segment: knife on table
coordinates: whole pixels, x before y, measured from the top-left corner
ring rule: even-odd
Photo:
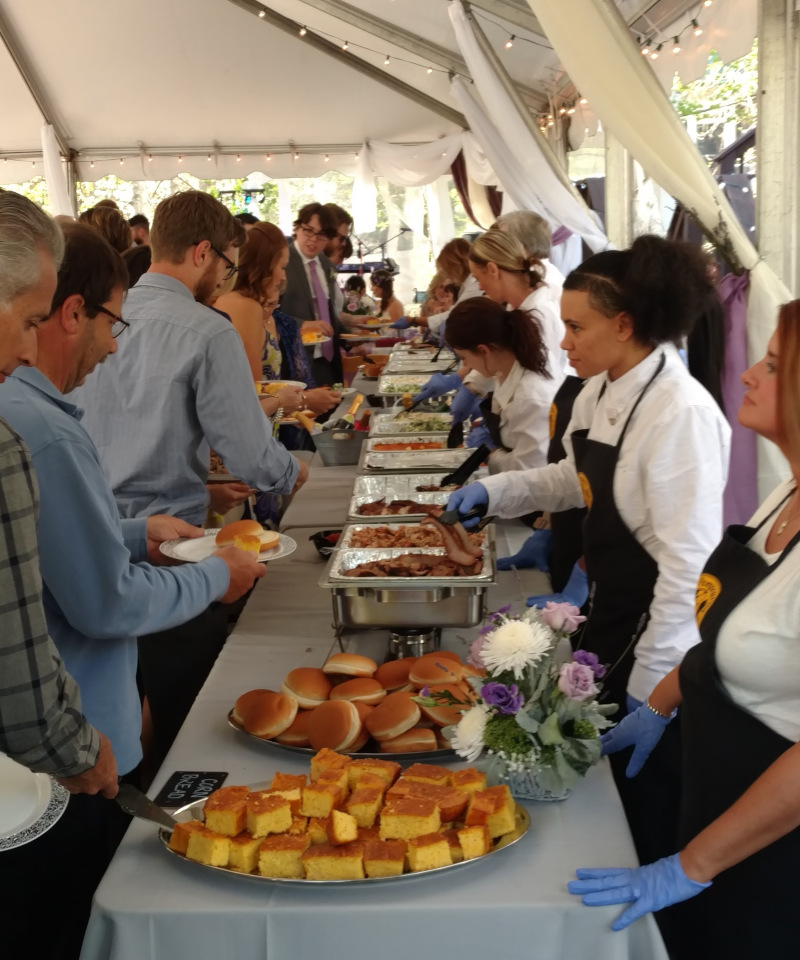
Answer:
[[[442,478],[440,484],[441,487],[452,485],[461,486],[468,480],[471,475],[486,459],[491,451],[487,445],[482,444],[456,469]]]
[[[136,818],[143,819],[169,829],[173,829],[177,822],[173,817],[147,797],[144,793],[130,783],[120,784],[116,797],[114,798],[123,811]]]

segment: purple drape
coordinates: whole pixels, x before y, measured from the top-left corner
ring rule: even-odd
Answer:
[[[488,185],[483,189],[485,189],[487,200],[494,217],[497,218],[502,213],[502,203],[503,193],[494,186],[492,185]]]
[[[470,220],[483,230],[483,225],[479,223],[475,216],[471,206],[468,189],[468,181],[466,169],[466,165],[463,152],[461,150],[454,160],[451,166],[451,171],[456,189],[465,211]]]
[[[555,230],[552,235],[551,246],[556,246],[565,242],[567,239],[573,235],[573,231],[562,225]]]
[[[722,392],[725,411],[732,430],[729,476],[724,495],[723,517],[726,525],[746,522],[754,512],[758,504],[756,434],[738,423],[737,415],[745,390],[740,377],[749,366],[747,355],[746,294],[749,284],[749,272],[737,276],[729,273],[718,282],[718,293],[725,312],[725,355],[722,379]]]

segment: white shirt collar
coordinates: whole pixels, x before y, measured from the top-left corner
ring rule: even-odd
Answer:
[[[516,359],[514,364],[506,377],[502,382],[497,378],[497,386],[494,392],[494,397],[501,411],[507,407],[513,399],[516,390],[520,382],[526,371]]]
[[[667,344],[663,344],[656,347],[650,354],[634,367],[616,380],[612,381],[608,379],[608,373],[605,374],[605,389],[602,399],[603,409],[609,423],[615,424],[624,411],[629,408],[653,376],[661,360],[662,354],[667,354],[668,358],[670,350],[677,355],[675,348]]]

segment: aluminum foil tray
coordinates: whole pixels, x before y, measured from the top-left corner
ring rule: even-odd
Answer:
[[[375,450],[376,446],[383,444],[418,443],[433,443],[441,445],[430,450],[447,450],[446,435],[436,435],[415,433],[399,436],[387,436],[373,437],[367,440],[366,446],[369,451]],[[423,450],[421,451],[385,451],[394,454],[410,452],[431,452]]]
[[[494,574],[491,549],[485,543],[482,555],[482,568],[479,574],[471,576],[435,578],[423,577],[350,578],[345,572],[362,563],[386,559],[391,559],[411,553],[429,556],[445,556],[445,548],[384,548],[338,549],[331,558],[328,574],[329,586],[363,586],[369,588],[379,586],[396,586],[400,584],[418,589],[444,585],[451,587],[459,585],[469,586],[492,583],[494,579]]]
[[[401,396],[406,393],[415,394],[419,392],[430,377],[424,374],[383,374],[378,380],[378,392],[385,396]]]
[[[399,452],[385,452],[370,450],[365,446],[362,450],[358,466],[358,473],[386,473],[411,472],[415,473],[430,472],[448,473],[458,468],[475,451],[470,448],[464,448]]]
[[[423,474],[391,474],[356,476],[354,485],[353,496],[358,497],[366,496],[372,500],[384,498],[388,500],[401,499],[417,499],[421,502],[440,502],[436,500],[428,501],[423,497],[449,495],[450,491],[431,491],[427,492],[417,491],[418,486],[438,485],[441,480],[441,474],[427,473]]]
[[[391,356],[384,370],[384,374],[426,374],[431,375],[436,372],[441,372],[451,369],[455,369],[457,365],[452,355],[441,356],[434,361],[431,356],[403,355]]]
[[[411,419],[395,419],[396,415],[401,412],[403,408],[398,408],[386,413],[373,413],[370,426],[370,436],[400,436],[425,432],[426,436],[436,437],[440,434],[447,435],[452,425],[452,416],[448,413],[428,413],[413,411]],[[423,418],[436,428],[429,431],[420,431],[411,429],[415,418]]]
[[[395,531],[405,528],[418,528],[421,524],[412,519],[398,518],[397,522],[388,522],[378,524],[365,522],[349,524],[345,527],[337,544],[338,549],[351,549],[355,550],[376,549],[357,546],[352,543],[355,535],[360,531],[373,529],[377,527],[386,528]],[[418,548],[413,545],[402,549],[409,552],[422,552],[424,548]],[[488,542],[486,532],[483,536],[484,545]],[[385,520],[392,521],[392,517],[384,518]],[[427,526],[428,530],[434,529]]]

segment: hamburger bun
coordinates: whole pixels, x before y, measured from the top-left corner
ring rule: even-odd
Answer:
[[[259,737],[270,739],[285,731],[293,722],[297,714],[298,704],[294,697],[266,689],[248,691],[237,699],[233,712],[233,718],[243,725],[247,732]]]
[[[457,684],[462,678],[462,666],[451,659],[425,655],[416,661],[409,674],[409,679],[416,689],[439,683],[446,683]]]
[[[388,692],[413,688],[408,678],[410,669],[416,661],[415,657],[398,660],[388,661],[377,668],[374,677]]]
[[[424,653],[420,659],[428,657],[433,657],[446,660],[450,660],[458,664],[462,663],[460,656],[455,652],[444,650]]]
[[[357,739],[361,732],[362,726],[358,711],[353,703],[347,700],[325,701],[312,712],[308,730],[310,746],[317,751],[327,748],[336,752],[348,750]]]
[[[375,661],[367,657],[355,654],[339,653],[328,658],[322,669],[326,674],[335,675],[343,675],[359,677],[372,677],[377,669],[377,665]]]
[[[281,687],[282,693],[295,697],[301,709],[313,709],[328,699],[332,686],[331,682],[321,669],[308,667],[300,667],[290,671],[285,678]]]
[[[423,752],[437,749],[438,745],[436,735],[432,729],[415,727],[390,740],[381,741],[381,751],[388,753]]]
[[[308,729],[313,710],[304,710],[300,709],[297,713],[294,720],[290,726],[275,738],[276,742],[289,746],[305,747],[309,745]]]
[[[356,752],[361,751],[370,739],[369,733],[365,727],[362,727],[360,734],[349,748],[350,752]]]
[[[256,558],[261,553],[261,544],[258,536],[244,535],[237,535],[234,539],[233,546],[237,548],[253,554]]]
[[[452,706],[444,703],[440,703],[433,706],[419,705],[424,716],[431,720],[436,724],[443,727],[452,724],[458,723],[461,718],[463,710],[468,708],[468,704],[463,707]],[[429,690],[431,696],[435,697],[437,693],[446,692],[463,701],[467,699],[464,692],[460,686],[444,683],[430,685]]]
[[[394,738],[412,728],[419,722],[421,715],[419,706],[412,699],[412,692],[399,691],[387,695],[383,701],[374,709],[365,722],[366,727],[372,736],[381,741]]]
[[[346,681],[334,687],[330,694],[330,700],[338,700],[361,701],[369,705],[378,705],[386,696],[386,691],[376,679],[365,677],[357,677]]]
[[[260,542],[260,552],[270,549],[278,545],[281,536],[276,531],[266,530],[255,520],[242,520],[228,524],[217,533],[215,540],[216,545],[221,547],[235,545],[236,537],[257,537]]]
[[[357,700],[353,702],[359,714],[362,724],[364,724],[367,718],[375,708],[362,701]],[[367,731],[367,738],[369,735]]]

